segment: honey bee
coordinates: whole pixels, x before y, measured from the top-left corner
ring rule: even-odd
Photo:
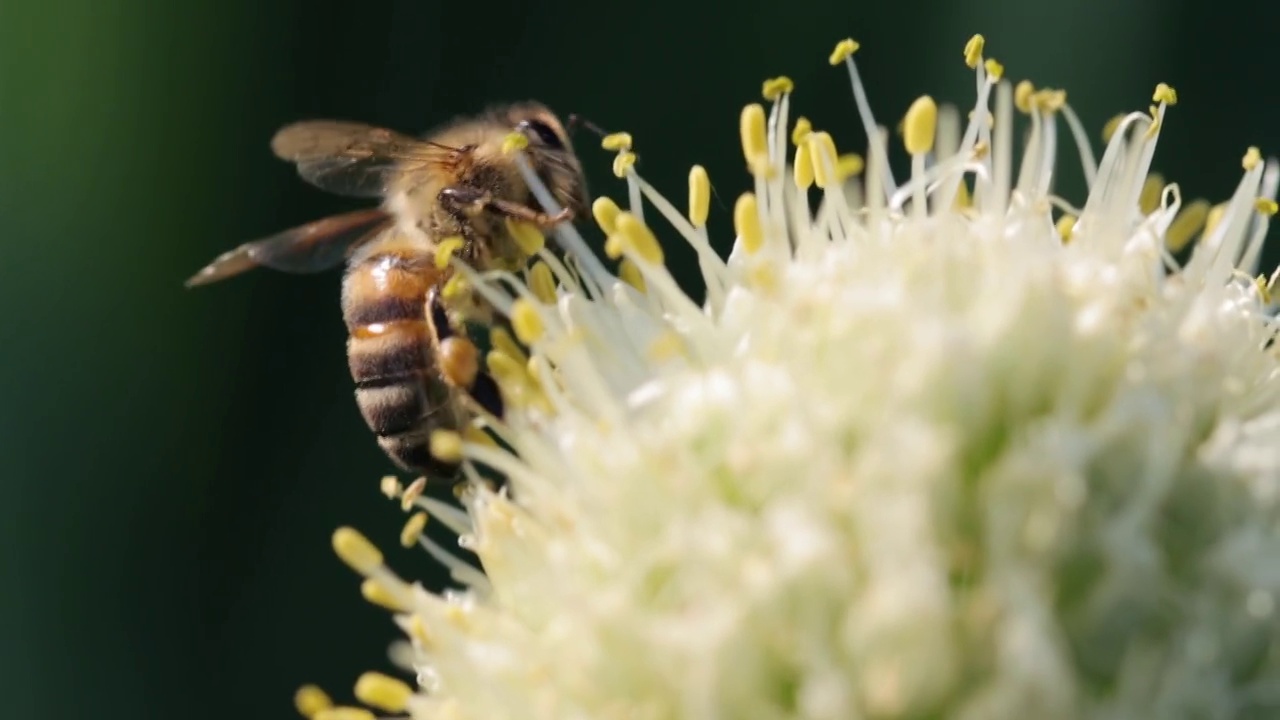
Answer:
[[[544,232],[589,212],[586,180],[564,124],[546,106],[530,102],[497,107],[477,116],[460,118],[419,139],[379,127],[346,121],[314,120],[287,125],[276,134],[271,145],[275,156],[295,164],[301,177],[318,188],[345,196],[381,199],[381,206],[324,218],[225,252],[185,282],[188,287],[213,283],[258,267],[293,273],[315,273],[346,262],[340,303],[348,333],[347,352],[357,405],[384,452],[402,469],[436,479],[455,479],[458,466],[432,456],[428,442],[434,430],[462,431],[471,420],[464,395],[492,414],[502,417],[502,399],[492,378],[480,369],[477,350],[466,330],[466,320],[493,318],[478,298],[446,298],[442,290],[453,270],[436,267],[436,250],[446,238],[462,238],[459,257],[477,270],[522,264],[526,258],[508,228],[507,219],[531,223]],[[505,139],[514,131],[527,137],[526,158],[563,210],[552,216],[535,208],[534,199],[513,158],[502,151]]]

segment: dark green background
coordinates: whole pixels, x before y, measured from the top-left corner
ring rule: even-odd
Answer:
[[[6,718],[274,718],[291,716],[290,695],[299,682],[317,680],[343,698],[360,670],[385,666],[385,647],[395,634],[385,615],[360,601],[355,578],[329,554],[329,532],[340,523],[359,524],[408,575],[439,578],[428,558],[395,546],[400,512],[377,493],[377,479],[390,468],[363,427],[351,397],[337,305],[338,275],[294,277],[260,273],[197,292],[183,291],[180,281],[218,252],[247,239],[352,206],[306,187],[267,151],[267,140],[280,124],[309,116],[341,116],[416,131],[494,101],[534,97],[636,135],[643,171],[682,204],[688,164],[705,163],[726,205],[745,187],[736,129],[738,112],[768,75],[787,74],[796,79],[798,108],[852,150],[862,146],[846,79],[824,61],[834,41],[850,34],[865,44],[859,59],[880,119],[891,124],[922,91],[969,104],[973,85],[959,53],[969,34],[981,30],[1011,76],[1069,88],[1073,104],[1093,130],[1117,111],[1144,108],[1156,81],[1173,83],[1183,101],[1171,114],[1155,164],[1192,196],[1226,197],[1239,177],[1238,159],[1249,143],[1280,152],[1280,127],[1269,42],[1280,14],[1271,3],[1095,0],[1048,4],[1031,0],[907,3],[656,0],[608,5],[590,2],[328,2],[0,0],[0,285],[4,294],[0,375],[0,570],[0,693]],[[606,155],[583,141],[596,192],[618,192]],[[711,223],[728,239],[728,211],[717,205]]]

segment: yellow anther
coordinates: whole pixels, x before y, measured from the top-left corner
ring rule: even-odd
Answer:
[[[296,691],[294,698],[294,706],[302,716],[308,718],[313,718],[320,712],[332,707],[332,702],[329,696],[318,686],[309,684],[301,687]]]
[[[447,281],[441,291],[441,294],[444,299],[451,300],[462,298],[470,291],[470,287],[469,283],[464,276],[459,274],[452,277]]]
[[[600,196],[592,203],[592,213],[594,218],[599,226],[606,234],[610,234],[614,232],[616,219],[621,210],[617,204],[610,198],[606,196]]]
[[[409,609],[394,595],[387,590],[382,584],[372,579],[365,579],[361,585],[361,593],[366,601],[395,613],[402,613]]]
[[[975,69],[981,60],[985,44],[985,39],[983,35],[979,34],[974,34],[967,42],[964,48],[964,56],[966,65],[971,69]]]
[[[1242,166],[1244,170],[1249,171],[1253,170],[1261,161],[1261,156],[1259,148],[1250,145],[1242,159]]]
[[[627,212],[622,212],[617,218],[615,235],[610,238],[621,237],[624,249],[628,249],[647,262],[657,265],[663,264],[664,258],[661,247],[652,231],[642,222],[633,215]]]
[[[754,254],[763,246],[764,236],[759,217],[757,200],[753,193],[747,192],[740,196],[734,207],[734,223],[735,229],[748,254]]]
[[[618,151],[631,150],[633,141],[632,136],[626,132],[617,132],[606,135],[601,142],[601,146],[604,150],[613,151]]]
[[[611,259],[617,259],[622,257],[626,250],[626,245],[625,238],[617,233],[607,236],[604,246],[605,255]]]
[[[668,331],[661,334],[649,344],[647,355],[651,361],[658,362],[682,356],[685,351],[685,345],[682,337],[674,331]]]
[[[990,150],[989,144],[983,140],[979,140],[974,146],[971,157],[975,160],[980,160],[984,158]]]
[[[465,246],[465,239],[460,236],[453,236],[440,241],[437,245],[434,260],[437,269],[442,270],[449,266],[451,257]]]
[[[1207,214],[1203,235],[1207,236],[1213,233],[1224,217],[1230,202],[1222,202],[1210,208]]]
[[[1064,245],[1070,242],[1073,234],[1075,225],[1077,218],[1070,214],[1063,214],[1055,224],[1055,227],[1061,238]]]
[[[625,179],[627,171],[633,167],[636,161],[636,156],[633,152],[627,151],[623,151],[616,156],[613,162],[612,170],[616,177]]]
[[[1032,106],[1043,112],[1052,113],[1058,112],[1066,103],[1066,93],[1064,90],[1045,88],[1034,93],[1031,100]]]
[[[817,186],[824,189],[830,185],[834,186],[837,182],[835,175],[835,165],[839,156],[834,141],[829,133],[822,131],[810,133],[807,139],[810,163],[813,169],[814,181]]]
[[[496,350],[489,353],[486,359],[488,369],[493,378],[508,392],[519,392],[528,388],[532,379],[528,377],[525,367],[527,361],[521,362],[510,356]]]
[[[1016,108],[1020,111],[1028,114],[1032,111],[1033,105],[1033,97],[1035,93],[1035,87],[1029,80],[1022,80],[1015,86],[1014,95],[1014,103]]]
[[[426,489],[427,481],[426,477],[420,477],[415,480],[406,488],[401,496],[401,509],[407,512]]]
[[[463,608],[456,605],[449,605],[444,608],[444,618],[456,627],[466,629],[470,624],[468,614]]]
[[[758,103],[753,103],[745,106],[740,115],[740,136],[743,153],[749,163],[760,157],[768,157],[766,118],[763,106]]]
[[[525,407],[535,405],[544,410],[550,410],[550,403],[541,390],[537,378],[531,376],[525,365],[517,364],[514,358],[496,352],[490,352],[488,359],[489,372],[502,391],[503,400],[507,400],[513,406]]]
[[[839,180],[843,181],[849,178],[859,176],[865,168],[864,158],[856,153],[847,153],[839,156],[836,162],[836,173]]]
[[[762,94],[765,99],[772,102],[777,100],[784,94],[793,92],[794,88],[794,83],[789,77],[783,76],[769,79],[763,82],[762,89]]]
[[[355,685],[354,694],[361,703],[391,713],[403,712],[414,693],[411,687],[402,681],[379,673],[369,672],[360,676]]]
[[[411,638],[419,643],[424,647],[430,646],[431,642],[431,638],[425,623],[420,616],[414,614],[409,623],[409,629],[408,633]]]
[[[838,65],[857,52],[861,45],[849,37],[838,42],[829,56],[828,61],[833,66]]]
[[[351,527],[342,527],[335,531],[332,537],[332,546],[335,552],[344,563],[360,574],[366,575],[380,567],[383,563],[383,557],[381,553],[363,534]]]
[[[531,345],[542,337],[545,330],[542,320],[537,310],[531,302],[524,298],[519,298],[513,302],[511,310],[511,322],[517,338],[527,345]]]
[[[926,94],[917,99],[910,107],[904,119],[904,144],[908,152],[913,155],[926,154],[932,150],[935,137],[937,121],[937,106],[934,100]]]
[[[702,165],[694,165],[691,169],[689,175],[689,219],[694,228],[700,228],[706,225],[709,213],[710,192],[711,188],[708,173]]]
[[[622,257],[623,252],[627,252],[627,245],[626,238],[617,232],[604,239],[604,254],[608,259],[615,260]]]
[[[809,120],[801,115],[796,121],[790,137],[793,144],[797,146],[802,145],[807,137],[812,131],[812,126]]]
[[[984,63],[985,68],[989,82],[996,83],[1000,81],[1003,77],[1005,68],[1001,63],[994,59],[987,59]]]
[[[529,222],[506,218],[505,223],[508,232],[525,256],[533,256],[545,246],[545,238],[540,230],[534,225]]]
[[[1152,96],[1152,100],[1159,103],[1163,103],[1171,106],[1177,104],[1177,95],[1175,89],[1163,82],[1157,85]]]
[[[502,146],[502,153],[509,154],[523,150],[528,146],[528,138],[522,133],[516,132],[512,132],[505,137]]]
[[[490,343],[493,349],[514,359],[520,364],[524,364],[528,360],[522,348],[508,332],[503,327],[493,327],[490,331]]]
[[[627,258],[623,258],[619,264],[619,275],[622,280],[634,288],[642,294],[646,292],[646,282],[641,272],[637,266]]]
[[[1102,133],[1102,137],[1105,143],[1109,143],[1112,137],[1119,128],[1126,116],[1123,112],[1114,116],[1105,124]]]
[[[380,491],[389,499],[393,499],[399,496],[402,491],[402,487],[397,477],[391,475],[383,477],[380,482]]]
[[[370,711],[364,708],[337,706],[322,711],[316,714],[312,720],[377,720],[376,716]]]
[[[428,515],[424,512],[418,512],[411,516],[406,522],[402,528],[400,535],[400,542],[403,547],[410,548],[417,544],[418,540],[424,530],[428,520]]]
[[[1161,196],[1165,186],[1165,179],[1159,173],[1151,173],[1144,182],[1139,197],[1139,210],[1144,215],[1149,215],[1157,210],[1160,206]]]
[[[808,141],[797,145],[793,163],[793,178],[797,187],[802,190],[808,190],[814,182],[815,177],[814,170],[814,165]]]
[[[758,290],[767,295],[773,294],[778,289],[779,283],[778,274],[774,264],[765,262],[759,262],[752,265],[747,272],[747,282],[749,286]]]
[[[527,284],[531,292],[543,303],[552,304],[556,302],[557,296],[556,290],[557,286],[552,272],[545,262],[537,261],[528,272],[528,280]]]
[[[1260,213],[1269,217],[1275,215],[1280,208],[1276,201],[1269,198],[1264,197],[1256,199],[1254,205],[1256,210]]]
[[[462,461],[462,440],[460,435],[455,431],[438,429],[431,432],[429,439],[429,452],[434,458],[447,463],[456,463]]]
[[[753,176],[757,176],[767,180],[775,177],[776,171],[767,154],[758,154],[747,158],[747,164],[748,170]]]

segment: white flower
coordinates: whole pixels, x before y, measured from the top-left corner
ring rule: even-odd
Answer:
[[[1238,189],[1222,206],[1187,202],[1148,171],[1173,90],[1161,85],[1152,111],[1122,118],[1097,165],[1062,92],[1010,86],[976,37],[965,50],[979,94],[970,122],[922,97],[902,128],[913,171],[898,181],[886,163],[887,134],[872,118],[846,41],[831,58],[848,69],[870,145],[864,179],[846,177],[861,161],[837,156],[829,135],[788,123],[790,80],[765,83],[771,106],[744,109],[741,134],[756,188],[736,206],[737,241],[726,263],[707,244],[705,171],[692,172],[690,215],[679,214],[635,173],[628,136],[609,137],[631,194],[628,213],[602,198],[594,208],[627,283],[607,272],[570,228],[558,233],[577,269],[549,256],[511,294],[499,274],[468,276],[511,320],[525,348],[501,337],[491,366],[511,402],[510,417],[487,425],[509,450],[475,435],[436,438],[440,452],[460,451],[473,478],[462,512],[410,492],[407,498],[454,529],[483,562],[483,574],[424,538],[431,553],[450,565],[464,589],[437,596],[395,577],[360,534],[345,528],[334,537],[339,555],[368,577],[367,595],[391,606],[411,641],[396,656],[417,671],[417,689],[371,674],[356,688],[361,701],[421,720],[748,718],[1245,718],[1280,713],[1280,513],[1280,374],[1271,280],[1254,277],[1280,171],[1249,149]],[[708,291],[701,306],[675,286],[647,220],[659,214],[697,250]],[[1050,194],[1061,119],[1074,137],[1091,190],[1079,209]],[[299,704],[317,719],[364,711],[332,709],[310,688]],[[1017,167],[1012,150],[1016,109],[1030,116],[1028,143]],[[501,472],[509,483],[498,492],[479,482],[479,465]],[[1190,259],[1179,265],[1170,252],[1197,237]],[[808,186],[817,182],[822,200],[810,213]]]

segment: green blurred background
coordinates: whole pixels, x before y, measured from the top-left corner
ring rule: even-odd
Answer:
[[[6,718],[289,718],[295,685],[316,680],[344,699],[359,671],[386,667],[385,648],[397,634],[384,613],[360,601],[357,581],[329,552],[329,534],[339,524],[356,523],[385,548],[405,575],[442,581],[426,554],[401,551],[395,541],[402,515],[377,492],[378,477],[392,469],[366,432],[352,399],[337,305],[339,274],[302,277],[258,273],[195,293],[180,282],[214,255],[245,240],[355,205],[306,187],[267,151],[267,141],[278,125],[315,115],[353,118],[415,132],[492,102],[532,97],[636,136],[644,174],[682,203],[688,164],[706,164],[725,205],[713,207],[712,225],[729,239],[728,205],[746,185],[736,131],[739,107],[756,98],[762,78],[784,73],[796,80],[798,109],[849,149],[863,149],[846,78],[824,60],[834,41],[849,34],[863,41],[860,65],[880,120],[893,123],[919,93],[970,104],[973,78],[960,61],[969,34],[981,30],[1012,78],[1069,88],[1072,103],[1094,130],[1118,110],[1145,109],[1155,82],[1171,82],[1183,101],[1170,115],[1155,165],[1190,195],[1224,199],[1239,178],[1239,159],[1248,144],[1280,152],[1280,117],[1266,43],[1280,14],[1273,2],[1160,0],[1043,2],[1028,0],[892,3],[653,0],[605,7],[593,2],[285,1],[1,0],[0,19],[0,285],[4,293],[0,482],[0,688]],[[584,139],[582,149],[597,193],[618,193],[606,155]],[[1079,174],[1071,170],[1063,194],[1079,198]]]

